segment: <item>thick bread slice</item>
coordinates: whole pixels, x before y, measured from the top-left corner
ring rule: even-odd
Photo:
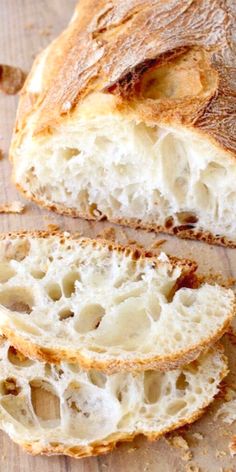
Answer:
[[[3,343],[0,349],[0,426],[14,441],[33,454],[43,453],[48,454],[65,454],[76,457],[82,457],[109,452],[118,442],[131,439],[138,434],[142,434],[153,440],[165,433],[178,427],[196,420],[218,392],[220,382],[227,373],[227,364],[221,348],[217,347],[202,355],[192,363],[177,370],[162,373],[151,370],[141,373],[119,373],[108,376],[94,370],[84,372],[76,365],[63,363],[57,366],[29,360],[19,353],[6,342]]]
[[[169,258],[164,254],[152,258],[150,253],[144,253],[109,242],[70,237],[62,234],[37,233],[33,235],[25,233],[20,236],[15,235],[3,237],[0,246],[0,329],[13,345],[30,357],[55,362],[66,360],[74,363],[78,362],[84,368],[97,368],[109,373],[121,370],[146,370],[152,368],[160,370],[170,370],[191,361],[226,331],[233,317],[235,306],[235,299],[232,291],[216,285],[198,284],[195,273],[196,265],[190,262]]]
[[[236,211],[236,143],[234,126],[236,106],[235,91],[235,49],[233,43],[233,19],[231,2],[227,0],[168,1],[152,0],[121,0],[112,3],[105,0],[80,0],[70,26],[36,60],[22,93],[11,150],[15,182],[28,198],[59,212],[91,219],[105,218],[123,224],[166,232],[236,247],[236,224],[233,216]]]

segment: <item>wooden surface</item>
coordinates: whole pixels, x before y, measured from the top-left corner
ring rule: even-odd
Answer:
[[[229,426],[214,420],[217,401],[202,419],[193,425],[179,432],[187,440],[193,457],[186,460],[183,449],[171,446],[166,438],[150,444],[142,438],[137,438],[133,443],[120,445],[112,454],[98,458],[75,460],[64,457],[32,457],[27,455],[11,442],[5,434],[0,433],[0,472],[56,472],[192,472],[236,472],[236,459],[230,457],[228,446],[230,438],[236,431],[236,425]],[[75,0],[0,0],[0,62],[19,66],[28,71],[36,54],[66,25],[72,13]],[[115,227],[117,239],[123,242],[134,239],[149,247],[156,239],[167,239],[162,248],[171,254],[194,257],[199,263],[201,272],[213,271],[225,277],[236,277],[236,250],[228,250],[199,243],[178,240],[174,238]],[[24,229],[46,229],[49,224],[58,224],[60,228],[72,231],[79,231],[88,236],[94,236],[110,224],[102,223],[97,225],[77,219],[65,218],[42,210],[26,201],[26,209],[23,215],[0,215],[0,232]],[[0,203],[22,200],[10,182],[10,167],[7,156],[11,133],[18,99],[14,96],[5,96],[0,94],[0,149],[4,151],[4,157],[0,162],[1,174]],[[230,357],[231,373],[227,380],[228,384],[236,386],[235,360],[236,348],[232,342],[226,340]],[[193,438],[196,431],[201,433],[202,439]]]

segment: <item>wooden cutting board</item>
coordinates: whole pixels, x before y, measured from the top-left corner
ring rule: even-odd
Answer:
[[[201,420],[192,425],[156,442],[151,443],[142,438],[138,438],[132,443],[120,445],[113,453],[97,458],[74,460],[67,457],[32,457],[21,451],[19,447],[13,444],[5,434],[0,433],[0,472],[58,472],[210,472],[236,472],[236,460],[230,456],[228,446],[232,433],[236,434],[236,425],[229,426],[215,418],[215,412],[218,407],[217,400]],[[0,62],[20,67],[28,72],[36,54],[65,27],[73,11],[75,0],[0,0]],[[185,241],[174,238],[114,226],[117,239],[122,242],[136,240],[149,248],[156,240],[167,239],[162,248],[171,254],[195,258],[199,262],[200,272],[211,271],[222,274],[224,278],[236,277],[236,250],[228,250],[214,246],[208,246],[202,243]],[[61,216],[43,210],[25,201],[26,207],[23,215],[0,215],[0,232],[20,230],[47,229],[49,224],[58,224],[62,230],[79,231],[88,236],[95,236],[111,225],[106,223],[97,224]],[[0,204],[17,200],[23,201],[12,184],[10,178],[11,171],[7,156],[18,98],[14,96],[7,96],[0,94],[0,149],[5,153],[0,163],[1,171]],[[227,350],[230,360],[231,373],[227,380],[228,385],[236,385],[236,368],[235,363],[236,347],[230,339],[226,337]],[[180,435],[188,442],[182,444],[179,439],[174,440],[175,446],[171,443],[176,435]]]

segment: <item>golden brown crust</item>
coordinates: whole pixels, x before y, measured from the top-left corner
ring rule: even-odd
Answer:
[[[81,0],[76,9],[76,15],[66,30],[49,47],[45,64],[42,91],[35,95],[27,92],[27,86],[32,76],[32,72],[23,90],[18,113],[16,132],[22,133],[28,118],[36,109],[38,113],[36,133],[52,130],[75,109],[84,97],[94,91],[118,92],[121,108],[125,110],[132,106],[136,114],[153,123],[160,122],[183,124],[206,135],[223,148],[233,153],[236,149],[236,139],[233,127],[236,102],[235,93],[235,54],[233,46],[233,6],[230,0],[185,0],[181,1],[137,0],[110,2],[103,0]],[[173,100],[163,97],[157,99],[137,100],[133,94],[125,94],[131,83],[133,91],[147,70],[169,61],[195,48],[205,55],[204,66],[200,71],[202,76],[212,74],[211,86],[206,85],[206,76],[202,82],[209,92]]]
[[[218,236],[214,235],[208,231],[205,231],[194,228],[189,229],[189,228],[181,226],[174,227],[169,227],[146,223],[141,220],[133,218],[134,219],[117,218],[119,219],[109,218],[109,221],[113,223],[149,231],[153,231],[177,236],[184,239],[189,239],[207,242],[208,243],[232,248],[236,248],[236,242],[231,240],[224,236]],[[69,208],[61,204],[54,203],[54,204],[47,203],[47,202],[24,190],[25,189],[15,182],[15,184],[18,189],[25,197],[46,208],[57,213],[75,218],[78,217],[90,220],[102,220],[104,216],[97,218],[89,213],[79,211],[75,208]]]

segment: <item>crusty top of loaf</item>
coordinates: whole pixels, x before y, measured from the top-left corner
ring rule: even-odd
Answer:
[[[27,89],[27,82],[23,90],[18,113],[17,129],[22,129],[29,114],[37,109],[38,113],[35,133],[49,131],[74,111],[83,98],[93,91],[103,91],[117,95],[117,108],[125,111],[132,109],[136,115],[150,123],[160,122],[186,125],[206,134],[222,147],[231,152],[236,152],[236,138],[233,129],[236,105],[234,76],[235,70],[235,53],[233,49],[233,5],[229,0],[142,0],[81,0],[78,4],[73,18],[67,29],[49,46],[43,68],[43,81],[41,90],[37,93],[30,93]],[[150,74],[153,81],[152,72],[164,67],[162,75],[157,75],[157,80],[165,78],[167,91],[160,90],[157,98],[146,92],[151,82],[145,79],[145,75]],[[38,62],[37,59],[28,81],[30,81]],[[172,89],[176,81],[178,86],[174,93]],[[192,73],[195,66],[198,75]]]

